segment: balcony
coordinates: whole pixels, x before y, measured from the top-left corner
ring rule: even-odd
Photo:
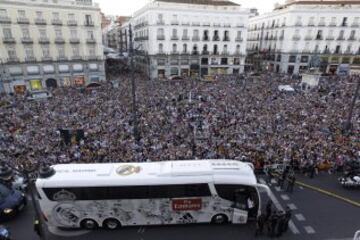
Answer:
[[[295,26],[300,27],[302,26],[302,23],[301,22],[297,22],[296,21]]]
[[[82,56],[76,55],[74,56],[73,57],[72,55],[71,60],[75,61],[82,60]]]
[[[225,41],[230,41],[230,38],[229,37],[225,37],[224,36],[223,41],[227,42]]]
[[[221,27],[221,24],[217,23],[213,23],[213,27]]]
[[[345,40],[344,36],[339,36],[337,39],[337,41],[341,41]]]
[[[243,40],[244,39],[240,37],[236,37],[235,40],[237,42],[242,42]]]
[[[170,24],[173,25],[179,25],[179,21],[175,20],[173,20],[173,22],[172,20]]]
[[[244,28],[244,24],[238,24],[237,23],[236,28]]]
[[[219,55],[219,52],[218,51],[214,51],[213,53],[212,51],[212,55]]]
[[[323,36],[316,36],[315,40],[323,40]]]
[[[218,36],[214,36],[212,39],[212,41],[220,41],[220,37]]]
[[[39,44],[49,44],[50,42],[49,38],[45,37],[40,37],[39,40]]]
[[[9,57],[7,60],[8,63],[19,63],[20,61],[18,57]]]
[[[96,44],[96,40],[93,38],[88,38],[87,40],[86,38],[86,43],[89,44]]]
[[[0,23],[9,24],[11,23],[11,21],[10,17],[6,16],[0,16]]]
[[[158,20],[156,24],[159,25],[165,25],[165,22],[162,20]]]
[[[179,37],[177,36],[171,36],[171,40],[179,40]]]
[[[225,55],[223,56],[229,55],[229,52],[227,51],[222,51],[221,55]]]
[[[204,38],[203,36],[202,41],[209,41],[211,39],[207,36],[205,37]]]
[[[185,41],[187,41],[191,39],[187,36],[182,36],[182,40]]]
[[[33,39],[30,37],[23,37],[22,39],[21,37],[21,42],[24,44],[33,44]]]
[[[165,35],[158,35],[157,38],[157,40],[165,40]]]
[[[336,23],[332,22],[333,23],[329,23],[329,27],[336,27],[338,25]]]
[[[297,41],[298,41],[302,38],[299,36],[294,36],[293,35],[292,40]]]
[[[181,25],[184,26],[190,26],[190,22],[182,22]]]
[[[356,40],[355,36],[350,36],[348,39],[348,41],[355,41]]]
[[[325,49],[323,52],[323,54],[330,54],[330,50],[329,49]]]
[[[318,25],[320,27],[325,27],[326,26],[325,22],[319,22]]]
[[[25,62],[36,62],[36,58],[33,56],[29,56],[25,57]]]
[[[87,60],[96,61],[96,60],[100,60],[101,57],[94,55],[90,55],[86,57]]]
[[[192,39],[192,41],[200,41],[200,40],[199,36],[193,36]]]
[[[16,42],[15,38],[11,36],[9,37],[3,37],[3,43],[6,44],[15,44]]]
[[[55,44],[65,44],[65,42],[64,38],[60,37],[56,37],[55,40]]]
[[[353,23],[352,22],[351,27],[359,27],[360,25],[359,23]]]
[[[315,23],[313,22],[309,22],[308,25],[310,27],[314,27],[315,25]]]
[[[77,26],[78,24],[76,20],[68,20],[67,23],[68,26]]]
[[[171,51],[170,54],[173,55],[179,55],[179,52],[177,51]]]
[[[202,51],[202,55],[209,55],[211,53],[209,51],[205,50],[206,51]]]
[[[327,38],[325,39],[330,41],[336,39],[334,38],[335,37],[330,36],[326,37]]]
[[[192,26],[200,26],[200,22],[192,22]]]
[[[134,41],[145,41],[149,39],[148,36],[140,36],[142,37],[138,37],[134,38]]]
[[[307,41],[313,40],[312,39],[312,37],[310,36],[305,36],[304,40],[305,39]]]
[[[29,24],[30,22],[28,18],[18,18],[17,21],[18,24]]]
[[[80,39],[76,37],[76,39],[74,36],[72,39],[71,37],[69,41],[71,45],[72,44],[79,44],[80,43]]]
[[[46,25],[47,23],[45,19],[41,18],[37,18],[36,20],[35,18],[35,24],[38,25]]]
[[[94,27],[95,26],[93,21],[85,21],[84,24],[84,26],[89,27]]]
[[[181,55],[189,55],[189,52],[185,51],[183,51],[182,50]]]
[[[57,61],[66,61],[69,59],[65,56],[58,56],[57,59]]]
[[[47,62],[53,61],[53,58],[49,56],[43,56],[42,59],[42,61]]]
[[[51,23],[53,24],[51,25],[62,26],[63,24],[63,23],[61,19],[52,19]]]

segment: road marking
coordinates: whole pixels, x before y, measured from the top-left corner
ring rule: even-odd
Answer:
[[[284,208],[282,207],[280,203],[275,196],[274,193],[270,190],[269,192],[269,196],[275,206],[278,210],[284,211]],[[290,220],[289,225],[289,227],[293,234],[300,234],[300,233],[298,229],[292,220]]]
[[[281,197],[284,201],[288,201],[290,199],[288,195],[284,194],[282,194]]]
[[[308,235],[309,234],[315,234],[315,231],[313,227],[309,226],[305,226],[304,228]]]
[[[360,207],[360,202],[355,201],[331,192],[325,190],[317,187],[306,184],[302,182],[296,181],[297,184],[304,187],[309,188],[311,189],[327,195],[338,199],[346,202],[355,206]]]
[[[296,219],[299,221],[305,221],[305,216],[304,218],[303,214],[295,214]]]
[[[297,210],[297,208],[295,204],[291,203],[286,205],[292,210]]]
[[[137,232],[140,234],[144,233],[145,231],[145,227],[140,227]]]
[[[281,188],[278,186],[276,186],[275,189],[277,192],[281,191]]]

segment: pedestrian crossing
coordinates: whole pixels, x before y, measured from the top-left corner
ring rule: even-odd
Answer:
[[[305,216],[301,213],[299,211],[301,210],[292,202],[291,201],[291,196],[290,196],[284,192],[284,190],[280,187],[275,179],[272,179],[270,182],[269,187],[273,190],[279,194],[281,200],[286,203],[286,207],[288,207],[291,211],[292,209],[293,215],[292,219],[289,223],[289,228],[294,235],[303,234],[308,235],[312,235],[316,234],[316,230],[311,226],[306,224],[306,220]],[[271,195],[270,197],[275,207],[281,211],[284,211],[284,209],[276,198],[276,196],[271,192],[272,197]],[[266,181],[260,177],[259,182],[266,185]]]

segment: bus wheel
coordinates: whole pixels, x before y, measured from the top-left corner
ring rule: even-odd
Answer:
[[[82,219],[81,226],[83,228],[89,230],[93,230],[97,228],[98,226],[98,225],[94,220],[90,219],[84,219],[83,221]]]
[[[108,218],[110,219],[106,219],[103,223],[103,227],[109,230],[114,230],[120,228],[121,225],[119,221],[113,218]]]
[[[226,215],[222,214],[218,214],[214,216],[213,217],[211,221],[212,223],[217,224],[224,224],[228,222],[228,217]]]

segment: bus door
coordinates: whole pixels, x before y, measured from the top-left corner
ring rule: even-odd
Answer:
[[[247,192],[244,188],[238,188],[240,189],[235,189],[234,196],[234,207],[232,223],[237,224],[237,223],[242,224],[247,222],[248,220],[248,214],[246,202]]]

